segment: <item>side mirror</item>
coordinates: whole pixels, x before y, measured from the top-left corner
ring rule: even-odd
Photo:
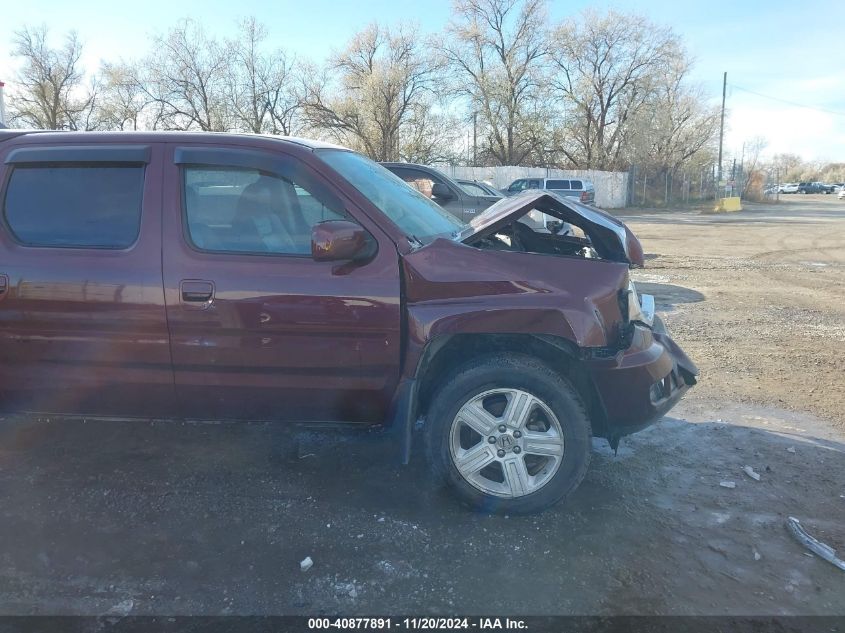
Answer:
[[[432,188],[432,198],[438,198],[442,200],[448,200],[454,197],[451,190],[446,184],[442,183],[433,183]]]
[[[312,227],[311,242],[311,250],[312,258],[316,261],[362,261],[370,259],[374,256],[377,250],[377,244],[370,234],[356,223],[344,220],[331,220],[318,223]]]

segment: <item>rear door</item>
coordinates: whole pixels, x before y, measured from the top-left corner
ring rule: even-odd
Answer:
[[[304,148],[299,155],[235,145],[170,145],[166,164],[164,276],[177,393],[187,417],[234,418],[285,421],[382,423],[399,376],[400,348],[400,291],[398,255],[394,244],[320,171],[320,163]],[[373,260],[362,264],[314,261],[310,255],[311,227],[319,221],[346,218],[360,223],[380,245]]]
[[[484,210],[501,199],[501,197],[492,195],[479,185],[470,181],[465,183],[459,183],[467,195],[467,204],[465,204],[465,213],[471,217]]]
[[[0,234],[0,402],[5,409],[74,414],[136,416],[168,415],[173,412],[173,383],[161,275],[161,203],[159,147],[149,144],[71,144],[44,142],[1,145],[3,219]]]

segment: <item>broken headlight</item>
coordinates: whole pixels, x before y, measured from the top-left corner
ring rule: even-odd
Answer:
[[[651,327],[654,321],[655,307],[654,296],[647,294],[639,295],[633,281],[629,281],[627,293],[628,304],[627,305],[627,315],[630,322],[638,321]]]

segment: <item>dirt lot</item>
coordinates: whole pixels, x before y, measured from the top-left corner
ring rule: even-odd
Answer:
[[[483,516],[460,508],[446,492],[431,487],[418,454],[410,467],[396,466],[389,439],[372,434],[344,436],[289,432],[268,426],[5,419],[0,427],[0,613],[262,614],[377,613],[505,614],[845,614],[845,574],[799,547],[784,529],[785,517],[795,515],[815,537],[845,551],[845,204],[831,196],[796,196],[777,207],[756,207],[738,214],[705,216],[690,212],[642,213],[626,217],[652,255],[648,269],[637,274],[644,287],[656,294],[671,331],[703,370],[701,383],[662,423],[624,441],[617,456],[597,440],[589,476],[569,504],[534,517]],[[762,474],[758,483],[740,471],[745,464]],[[310,555],[314,568],[301,573],[298,563]],[[719,487],[729,479],[736,489]]]
[[[783,196],[781,205],[754,205],[742,213],[711,216],[665,212],[625,217],[652,255],[646,270],[634,274],[644,292],[652,292],[669,312],[667,319],[674,334],[707,375],[691,400],[729,399],[753,405],[774,405],[801,412],[811,412],[828,420],[845,433],[845,228],[845,203],[828,194],[803,196]]]

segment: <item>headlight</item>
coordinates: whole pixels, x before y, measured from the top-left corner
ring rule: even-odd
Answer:
[[[643,323],[649,326],[653,325],[655,310],[655,302],[653,296],[648,294],[638,295],[635,285],[633,281],[629,281],[627,296],[628,298],[628,318],[630,322],[637,321]]]

